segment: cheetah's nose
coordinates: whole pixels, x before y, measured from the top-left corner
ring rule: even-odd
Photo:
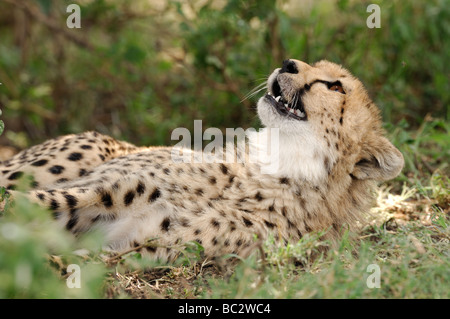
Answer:
[[[286,60],[284,60],[283,63],[280,73],[289,73],[296,74],[299,72],[296,64],[295,61],[288,59]]]

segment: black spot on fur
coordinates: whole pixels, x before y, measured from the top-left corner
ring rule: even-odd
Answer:
[[[52,199],[50,203],[50,209],[55,210],[57,210],[60,206],[58,202],[54,199]]]
[[[204,193],[205,192],[201,189],[199,188],[195,190],[195,194],[199,196],[202,196]]]
[[[151,246],[147,246],[145,247],[147,251],[151,253],[155,253],[157,249],[157,247]]]
[[[218,229],[220,228],[220,221],[219,223],[216,219],[212,219],[211,221],[211,225]]]
[[[79,170],[78,176],[81,177],[87,175],[88,172],[84,169],[83,168]]]
[[[83,158],[83,155],[80,153],[78,152],[74,152],[70,154],[67,159],[71,161],[77,161]]]
[[[113,207],[113,203],[111,195],[108,193],[106,192],[102,194],[101,200],[103,204],[106,208],[110,208],[112,205]]]
[[[78,203],[78,201],[75,196],[68,194],[67,194],[63,196],[66,200],[66,204],[67,202],[68,207],[72,209],[75,208]]]
[[[217,181],[215,177],[210,177],[209,180],[210,184],[214,185],[215,183],[216,185]]]
[[[250,227],[253,225],[253,222],[252,222],[246,218],[244,216],[242,219],[245,225],[245,226]]]
[[[309,227],[310,226],[305,223],[305,229],[307,232],[311,232],[311,228]]]
[[[76,210],[72,210],[70,213],[71,216],[69,220],[66,225],[66,229],[70,231],[71,230],[74,228],[78,221],[78,213],[77,215]]]
[[[163,171],[166,175],[169,175],[170,173],[170,169],[166,168],[164,168]]]
[[[289,219],[287,219],[289,229],[290,228],[295,228],[295,224]]]
[[[8,177],[8,180],[16,180],[23,176],[24,173],[22,171],[18,171],[13,173]]]
[[[48,160],[44,159],[36,161],[30,164],[33,166],[38,167],[46,165],[48,162]]]
[[[112,185],[112,189],[115,191],[116,191],[120,189],[120,185],[119,181],[117,181]]]
[[[189,227],[190,226],[189,222],[186,218],[182,218],[180,221],[181,226],[185,227]]]
[[[280,183],[283,184],[289,185],[290,181],[289,182],[289,178],[285,177],[281,177],[283,178],[280,178]]]
[[[157,200],[161,195],[161,191],[157,188],[150,194],[149,198],[149,202],[153,202]]]
[[[228,170],[227,166],[222,163],[220,164],[220,168],[223,174],[227,175],[228,174]]]
[[[40,199],[42,202],[45,198],[45,195],[41,193],[37,193],[36,195],[38,199]]]
[[[144,195],[145,189],[146,189],[145,184],[144,184],[140,181],[138,184],[137,189],[136,187],[136,191],[140,197],[143,193]]]
[[[103,162],[105,159],[105,157],[101,154],[100,153],[99,157]]]
[[[162,222],[160,226],[162,231],[167,232],[169,230],[170,224],[171,223],[169,218],[165,218]]]
[[[260,192],[257,192],[255,196],[255,199],[258,201],[262,201],[264,199]]]
[[[88,150],[92,149],[92,146],[90,145],[85,144],[80,146],[81,149]]]
[[[124,198],[124,202],[125,206],[128,206],[133,202],[135,195],[134,191],[129,191],[125,194]]]
[[[267,227],[271,228],[271,229],[275,227],[276,225],[266,220],[264,222]]]
[[[48,171],[51,173],[55,175],[57,175],[61,174],[64,170],[65,168],[63,166],[57,165],[53,165],[55,166],[50,167]]]

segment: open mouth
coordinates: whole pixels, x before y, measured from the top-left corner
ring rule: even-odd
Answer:
[[[274,107],[277,112],[281,115],[299,120],[306,121],[307,117],[302,100],[301,95],[294,97],[291,101],[287,101],[283,95],[279,87],[277,81],[274,87],[278,88],[273,91],[273,93],[269,91],[265,96],[265,100]]]

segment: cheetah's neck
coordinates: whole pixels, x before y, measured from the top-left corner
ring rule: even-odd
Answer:
[[[277,129],[269,128],[265,128],[257,132],[252,132],[248,134],[248,142],[249,146],[250,160],[257,164],[262,174],[268,174],[277,178],[286,177],[309,182],[313,184],[321,184],[327,181],[327,169],[325,168],[323,159],[327,154],[325,146],[322,141],[310,135],[306,137],[299,134],[298,138],[293,138],[291,133],[288,134]]]

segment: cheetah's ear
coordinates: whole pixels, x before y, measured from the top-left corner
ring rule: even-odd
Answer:
[[[400,172],[403,167],[404,163],[403,155],[401,153],[390,141],[383,137],[377,137],[370,140],[370,144],[367,144],[363,147],[361,159],[355,164],[354,169],[351,175],[359,179],[371,179],[381,181],[385,181],[396,177]]]

